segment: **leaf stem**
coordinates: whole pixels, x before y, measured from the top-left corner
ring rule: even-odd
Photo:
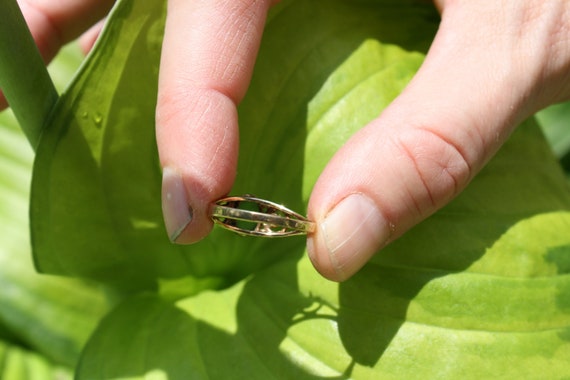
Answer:
[[[30,143],[34,149],[37,148],[42,130],[49,115],[58,99],[58,95],[16,0],[0,0],[0,87]]]

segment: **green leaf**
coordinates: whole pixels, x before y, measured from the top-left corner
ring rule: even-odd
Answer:
[[[41,272],[87,277],[112,284],[124,289],[152,288],[191,274],[213,284],[227,283],[243,277],[256,268],[279,257],[291,243],[287,242],[273,252],[249,253],[252,240],[239,240],[215,231],[211,239],[189,248],[170,244],[164,229],[160,204],[160,174],[154,138],[154,113],[157,74],[165,4],[161,1],[138,2],[119,2],[101,39],[72,85],[62,97],[50,126],[50,132],[45,135],[38,150],[32,187],[32,231],[34,254],[38,268]]]
[[[537,118],[540,123],[543,130],[556,155],[561,158],[570,154],[570,132],[568,128],[568,119],[570,116],[570,101],[552,106],[538,113]]]
[[[197,277],[213,284],[228,285],[304,246],[303,239],[272,240],[242,238],[217,229],[200,244],[185,247],[172,245],[165,235],[160,207],[160,175],[154,139],[154,102],[164,10],[163,1],[119,2],[101,39],[74,82],[62,98],[37,152],[32,189],[32,225],[34,256],[41,272],[93,278],[126,289],[152,288],[180,277]],[[398,67],[398,53],[403,58],[401,70],[419,65],[422,56],[405,57],[405,50],[425,50],[436,27],[433,9],[425,6],[404,8],[371,3],[355,4],[336,0],[326,7],[310,2],[285,2],[272,13],[249,95],[240,107],[242,149],[234,193],[251,193],[285,204],[296,210],[304,209],[302,186],[304,161],[303,147],[306,137],[307,102],[318,92],[330,73],[356,49],[370,39],[380,39],[403,48],[387,48],[385,58],[382,51],[372,65],[381,65],[384,59]],[[414,24],[414,30],[399,27],[402,18]],[[377,114],[385,101],[381,101],[365,115]],[[387,100],[396,94],[391,90],[385,96]]]
[[[3,227],[2,238],[0,244],[0,330],[4,330],[2,337],[13,343],[35,350],[56,363],[74,367],[85,342],[102,316],[108,309],[108,302],[102,291],[96,287],[75,279],[59,278],[37,274],[34,270],[31,257],[28,227],[28,199],[33,155],[29,145],[19,129],[12,113],[4,112],[0,116],[0,199],[0,221]],[[27,354],[11,349],[14,355],[24,360]],[[29,371],[29,376],[19,378],[38,378]]]
[[[554,152],[559,159],[566,173],[567,179],[570,179],[570,130],[568,127],[568,120],[570,116],[570,102],[554,105],[538,113],[536,116]]]
[[[348,282],[339,285],[328,281],[316,274],[308,259],[283,261],[224,291],[209,291],[173,304],[151,295],[139,296],[125,303],[105,320],[88,345],[78,371],[79,378],[143,378],[152,374],[170,379],[279,378],[313,379],[318,378],[552,378],[570,372],[570,281],[568,259],[570,248],[570,212],[552,212],[523,219],[513,225],[466,271],[456,272],[432,268],[384,265],[382,252],[376,260]],[[541,264],[543,268],[530,272],[513,270],[507,265],[516,261]],[[465,254],[467,250],[449,249],[442,253],[450,256]],[[133,343],[117,352],[115,339]],[[412,235],[433,227],[427,222],[417,228]],[[470,229],[470,221],[465,221],[454,230]],[[416,256],[426,253],[417,243]]]
[[[0,4],[0,52],[0,87],[18,120],[32,147],[36,148],[46,120],[53,108],[58,98],[57,93],[19,7],[16,0],[3,0]]]
[[[522,125],[500,152],[455,201],[378,254],[353,279],[341,284],[329,282],[316,273],[305,254],[302,241],[293,240],[286,256],[225,290],[207,290],[194,295],[192,289],[209,287],[189,278],[171,282],[166,297],[155,293],[140,294],[125,301],[102,322],[85,349],[78,370],[78,378],[300,378],[555,378],[570,372],[570,194],[561,171],[533,119]],[[240,109],[242,147],[236,192],[252,192],[275,199],[286,199],[293,208],[301,208],[319,172],[335,149],[357,129],[381,112],[415,72],[436,26],[433,9],[376,2],[322,2],[308,0],[283,2],[271,12],[250,90]],[[216,231],[215,238],[187,251],[199,253],[194,263],[211,275],[213,263],[200,253],[208,251],[220,260],[228,252],[250,259],[253,255],[281,249],[285,243],[243,239]],[[182,294],[187,282],[188,296],[172,302]],[[233,263],[227,258],[226,271]]]
[[[33,176],[31,207],[32,240],[36,265],[41,272],[82,276],[117,282],[124,278],[125,287],[145,286],[146,273],[134,264],[138,259],[149,267],[156,266],[162,269],[145,251],[158,252],[156,248],[161,224],[154,216],[158,214],[159,180],[152,127],[156,92],[156,80],[164,2],[160,1],[119,2],[113,11],[112,19],[73,83],[62,97],[50,123],[49,133],[44,135],[38,149]],[[170,254],[167,249],[163,254],[170,258],[167,270],[183,265],[176,252]],[[125,23],[123,19],[132,14],[131,23]]]
[[[506,203],[517,189],[526,196],[540,195],[552,204],[541,213],[530,201],[528,207],[519,204],[520,213],[506,213],[488,207],[459,218],[456,211],[480,199],[478,182],[485,182],[485,177],[505,173],[504,162],[509,161],[511,169],[518,167],[516,151],[526,137],[536,137],[536,129],[520,131],[497,158],[459,199],[383,252],[352,279],[342,284],[331,283],[316,274],[307,258],[283,261],[224,291],[210,291],[173,303],[152,295],[139,296],[125,303],[105,320],[88,345],[78,371],[79,376],[143,378],[151,374],[173,379],[182,378],[337,378],[555,378],[570,371],[570,211],[548,211],[569,203],[566,196],[544,188],[537,194],[525,186],[541,182],[541,168],[562,180],[552,160],[527,175],[521,172],[511,184],[490,186]],[[479,242],[476,246],[461,244],[469,230]],[[115,339],[132,342],[127,349],[123,347],[117,352]],[[537,157],[531,157],[520,164],[530,164]]]
[[[44,358],[37,354],[6,343],[0,340],[0,378],[7,380],[17,380],[21,379],[32,380],[63,380],[72,379],[71,371],[63,367],[56,366]]]

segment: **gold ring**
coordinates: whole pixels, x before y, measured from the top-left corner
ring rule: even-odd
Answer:
[[[233,196],[220,199],[213,204],[210,211],[213,221],[218,225],[222,227],[244,236],[283,237],[289,236],[304,235],[315,231],[315,223],[310,221],[305,217],[281,205],[249,195],[242,196]]]

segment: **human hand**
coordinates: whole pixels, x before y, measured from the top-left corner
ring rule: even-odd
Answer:
[[[568,99],[570,92],[570,3],[554,1],[528,1],[478,2],[442,0],[436,2],[442,14],[441,25],[422,67],[407,88],[378,118],[354,135],[329,163],[314,188],[309,205],[309,216],[319,224],[319,231],[308,241],[308,250],[315,267],[327,278],[343,281],[361,268],[376,252],[446,204],[462,191],[505,141],[520,122],[547,105]]]
[[[317,222],[318,231],[308,238],[308,253],[317,270],[328,279],[342,281],[357,272],[377,251],[446,204],[462,190],[499,148],[521,121],[543,107],[566,99],[570,93],[570,3],[540,0],[485,2],[441,0],[435,2],[443,17],[440,28],[422,67],[403,93],[375,120],[355,134],[333,157],[315,185],[309,204],[309,218]],[[180,243],[194,242],[205,236],[212,226],[206,212],[209,203],[228,193],[234,180],[238,146],[236,106],[246,91],[270,1],[219,2],[171,0],[162,60],[157,116],[157,134],[162,164],[165,168],[164,207],[166,222],[171,238]]]
[[[309,217],[318,223],[318,230],[307,239],[310,258],[319,272],[331,280],[345,280],[357,271],[380,249],[444,205],[460,192],[498,149],[520,121],[547,105],[567,99],[570,93],[570,3],[551,0],[511,0],[487,3],[438,0],[436,4],[442,14],[442,23],[424,64],[403,93],[375,120],[355,134],[334,156],[315,185],[309,204]],[[276,0],[243,1],[170,0],[162,57],[157,110],[157,140],[163,172],[163,207],[168,234],[176,243],[192,243],[206,236],[213,226],[207,212],[210,203],[230,192],[235,175],[238,146],[237,106],[247,90],[268,9]],[[96,0],[84,0],[81,4],[95,6]]]

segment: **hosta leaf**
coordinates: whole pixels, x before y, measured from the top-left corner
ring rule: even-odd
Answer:
[[[570,212],[554,212],[523,219],[507,230],[473,267],[463,273],[407,266],[397,267],[375,263],[369,265],[352,279],[340,285],[323,279],[313,269],[308,259],[284,261],[256,274],[254,278],[223,291],[209,291],[173,304],[151,295],[140,296],[127,302],[108,317],[88,345],[79,369],[79,377],[142,378],[146,375],[159,374],[170,379],[196,378],[213,379],[236,378],[264,379],[273,378],[371,378],[553,378],[570,373],[570,278],[566,261],[552,258],[567,255],[570,244]],[[520,246],[531,248],[522,254],[527,260],[554,266],[529,275],[509,273],[508,264],[521,256]],[[115,339],[132,342],[128,349],[115,350]],[[545,232],[538,246],[533,239],[523,237]],[[493,264],[488,271],[482,270],[481,264],[486,261]],[[417,227],[413,234],[430,226],[427,222]],[[462,254],[466,250],[449,250],[445,254]],[[454,229],[469,228],[469,220]],[[415,255],[427,254],[424,250],[416,249]]]
[[[536,129],[524,129],[519,132],[467,191],[448,207],[414,229],[399,242],[380,254],[351,280],[339,285],[323,279],[315,272],[307,258],[285,260],[224,291],[210,291],[173,303],[152,295],[141,296],[127,302],[107,318],[88,345],[79,369],[79,376],[142,378],[150,374],[160,374],[167,378],[332,378],[556,378],[570,374],[570,218],[568,195],[556,191],[556,186],[541,187],[540,182],[549,177],[563,184],[563,178],[552,159],[543,155],[540,167],[518,173],[511,183],[494,181],[482,187],[486,179],[532,163],[537,157],[516,161],[516,151],[525,146],[532,152],[536,147]],[[483,206],[459,218],[456,211],[479,199],[481,191],[492,191],[506,203],[519,206],[513,214]],[[478,245],[461,245],[467,231],[480,241]],[[119,339],[133,343],[116,351],[115,342]],[[520,198],[510,196],[518,191]]]
[[[175,246],[168,241],[163,225],[160,207],[160,176],[154,138],[154,104],[156,97],[156,81],[165,2],[156,0],[143,2],[125,1],[119,3],[106,30],[87,63],[60,102],[49,130],[45,135],[38,150],[34,173],[32,203],[32,227],[35,259],[38,267],[42,272],[90,277],[129,289],[155,286],[159,277],[161,283],[167,283],[169,279],[192,275],[201,277],[212,276],[210,283],[229,282],[280,256],[292,243],[285,241],[270,253],[260,249],[264,242],[240,239],[215,231],[211,239],[191,247]],[[224,280],[215,280],[219,275],[228,275]]]
[[[154,138],[154,108],[158,59],[165,3],[155,0],[142,2],[128,1],[119,2],[102,37],[87,63],[62,99],[37,152],[32,191],[32,226],[34,253],[38,267],[42,272],[88,277],[128,288],[150,288],[183,277],[200,279],[199,283],[229,284],[304,246],[303,239],[268,240],[244,238],[217,229],[200,244],[184,247],[170,244],[164,231],[160,207],[160,176]],[[307,137],[306,119],[310,117],[307,105],[333,70],[359,47],[364,46],[362,55],[373,54],[372,63],[359,62],[371,73],[380,67],[391,66],[384,74],[371,76],[375,84],[387,79],[386,91],[372,106],[364,108],[348,127],[353,128],[366,118],[377,114],[410,76],[421,60],[421,55],[410,51],[426,50],[436,26],[435,11],[428,5],[403,7],[387,2],[361,2],[332,1],[325,7],[314,1],[290,1],[279,5],[270,16],[262,49],[248,96],[240,107],[241,141],[240,160],[234,193],[249,193],[281,203],[300,211],[304,208],[302,190],[303,170],[315,177],[314,164],[305,165],[303,148]],[[373,40],[383,40],[387,46],[381,48]],[[190,285],[185,293],[199,290]],[[401,27],[405,22],[415,28]]]
[[[28,221],[28,201],[32,162],[32,150],[10,113],[5,112],[0,115],[0,198],[0,220],[3,227],[0,245],[0,330],[4,330],[2,337],[13,343],[23,345],[40,353],[54,362],[70,366],[74,366],[84,343],[108,307],[102,292],[96,287],[77,280],[40,275],[34,271],[30,251]],[[36,367],[25,368],[29,354],[11,347],[9,358],[21,358],[6,365],[11,367],[19,362],[27,372],[32,370]],[[19,378],[50,378],[37,376],[31,372]],[[4,379],[18,378],[1,376]],[[0,375],[3,370],[0,363]]]
[[[533,120],[527,121],[459,198],[380,253],[352,279],[339,285],[317,275],[299,244],[283,259],[224,290],[210,290],[172,302],[154,293],[130,298],[104,320],[88,344],[78,370],[79,377],[164,378],[359,378],[556,378],[570,374],[570,196],[563,175]],[[312,2],[307,0],[284,2],[271,14],[250,90],[240,110],[243,140],[238,193],[254,189],[260,194],[289,194],[303,189],[294,204],[301,206],[319,172],[332,153],[348,136],[376,115],[400,91],[421,62],[419,36],[409,26],[431,31],[430,13],[423,8],[389,6],[381,2]],[[254,252],[265,244],[254,240],[246,240]],[[277,167],[280,182],[266,181]],[[286,132],[261,127],[287,125]],[[287,166],[291,162],[302,164],[304,171]],[[333,20],[328,32],[322,32],[328,21]],[[131,343],[117,348],[116,341]],[[287,150],[287,161],[278,150]],[[267,101],[269,109],[257,106]]]
[[[543,130],[556,155],[560,158],[567,156],[570,152],[570,134],[567,127],[567,121],[570,116],[570,102],[567,102],[551,106],[537,114],[537,118],[540,123]]]
[[[146,214],[156,208],[155,204],[138,196],[156,199],[159,190],[152,186],[158,183],[158,175],[152,129],[149,124],[153,114],[156,89],[156,68],[160,41],[153,41],[150,29],[161,32],[163,2],[158,1],[124,3],[115,9],[114,22],[109,25],[104,35],[70,88],[61,98],[49,128],[44,135],[37,152],[32,187],[31,214],[33,247],[37,266],[41,271],[58,274],[90,275],[100,279],[110,277],[125,278],[126,282],[140,279],[135,268],[127,265],[124,258],[127,246],[121,239],[150,236],[157,240],[152,231],[159,228],[152,222],[147,222]],[[128,212],[123,207],[113,208],[121,203],[124,193],[115,189],[127,189],[137,201]],[[132,140],[117,137],[127,127],[133,131]],[[110,104],[120,98],[122,103],[113,114],[109,114]],[[125,146],[138,153],[128,158],[121,157]],[[132,12],[137,18],[125,27],[123,20]],[[122,185],[111,191],[116,177],[124,179]],[[118,224],[110,217],[115,214],[127,216]],[[99,169],[101,164],[110,169],[102,176]],[[82,264],[88,268],[82,271],[73,269]],[[144,262],[144,251],[135,254]],[[144,244],[149,244],[148,240],[141,238]],[[128,68],[127,63],[137,60]],[[174,262],[176,255],[169,255]],[[129,250],[134,256],[136,250]],[[139,64],[146,61],[149,65]]]
[[[560,161],[566,173],[567,179],[570,179],[570,131],[567,127],[570,114],[570,102],[554,105],[544,110],[537,114],[537,118],[553,150]]]

